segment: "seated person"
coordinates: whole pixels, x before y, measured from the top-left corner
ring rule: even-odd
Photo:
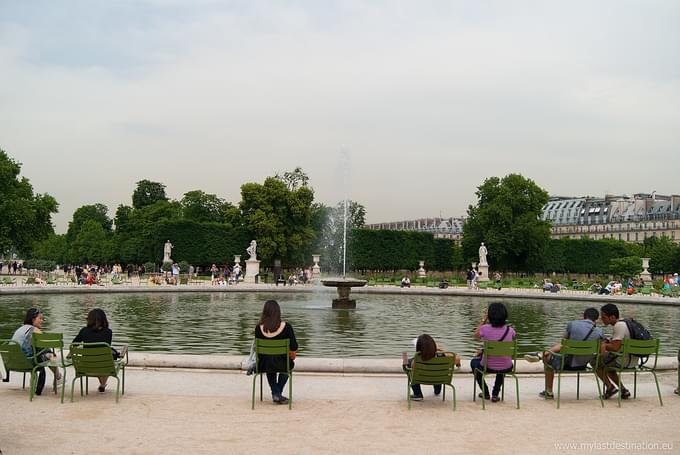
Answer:
[[[613,334],[611,339],[606,339],[600,346],[600,364],[597,371],[598,375],[604,384],[604,398],[608,399],[615,395],[620,391],[616,388],[619,383],[619,377],[617,372],[613,370],[605,371],[605,366],[613,367],[617,367],[621,365],[630,366],[634,366],[639,360],[638,356],[629,355],[624,358],[613,353],[620,352],[623,344],[623,340],[631,338],[631,334],[625,321],[619,319],[619,311],[616,305],[609,303],[600,308],[602,324],[613,326]],[[630,398],[631,394],[629,390],[625,388],[621,381],[621,398],[626,399]]]
[[[93,343],[102,342],[111,345],[112,341],[112,332],[109,326],[105,312],[101,309],[95,308],[90,311],[87,316],[87,325],[81,329],[73,341],[73,343]],[[127,348],[123,348],[121,353],[111,347],[113,359],[123,358],[127,352]],[[98,377],[100,384],[98,388],[99,392],[104,392],[107,384],[108,376]]]
[[[421,334],[416,341],[416,351],[420,354],[421,360],[426,361],[436,357],[443,357],[447,354],[440,350],[431,336],[427,334]],[[411,398],[414,401],[422,401],[423,399],[422,389],[420,384],[412,384],[411,386],[413,394]],[[440,394],[442,388],[442,384],[433,385],[434,391],[434,395],[437,396]],[[408,358],[406,362],[405,366],[410,369],[414,358]],[[460,367],[461,361],[460,357],[456,355],[455,363],[456,367]]]
[[[561,284],[558,282],[554,283],[550,289],[550,292],[555,293],[559,292],[561,289]]]
[[[410,288],[410,283],[411,285],[410,279],[407,277],[403,277],[401,280],[401,288],[406,287]]]
[[[553,283],[548,279],[544,279],[543,282],[542,288],[544,292],[547,291],[551,291],[553,287]]]
[[[487,359],[482,353],[472,359],[470,365],[472,370],[475,374],[475,379],[483,391],[479,395],[481,398],[483,392],[485,400],[491,398],[492,403],[500,401],[500,393],[504,378],[504,373],[511,372],[513,365],[513,360],[510,356],[498,357],[494,357]],[[507,324],[508,313],[505,305],[499,302],[495,302],[490,304],[486,313],[474,333],[475,338],[484,341],[513,341],[516,335],[514,328]],[[487,372],[496,373],[495,383],[490,398],[488,388],[483,379],[481,371],[486,363],[487,367]]]
[[[604,335],[601,328],[596,327],[596,322],[599,317],[599,313],[597,309],[593,308],[587,308],[583,314],[583,318],[578,320],[574,320],[568,323],[562,338],[579,341],[587,341],[595,339],[602,339]],[[545,389],[538,395],[549,400],[553,398],[553,385],[555,372],[560,371],[561,365],[560,344],[556,344],[547,351],[543,353],[542,360],[546,366],[545,371]],[[575,356],[565,360],[564,370],[584,370],[589,362],[593,361],[595,357],[589,356]],[[530,362],[540,360],[537,356],[528,355],[524,357]]]
[[[602,295],[607,295],[611,294],[614,288],[615,282],[613,281],[609,281],[607,285],[604,287],[600,289],[599,294]]]
[[[30,308],[26,314],[22,326],[17,329],[12,336],[12,340],[19,344],[24,355],[35,363],[43,362],[52,358],[55,354],[52,352],[44,352],[39,355],[37,359],[33,359],[32,337],[34,333],[42,333],[42,325],[44,321],[43,313],[38,308]],[[44,387],[46,374],[44,367],[37,370],[38,375],[35,392],[36,395],[40,396]],[[56,368],[51,368],[53,373],[57,381],[62,381],[61,372]]]
[[[590,287],[590,291],[594,293],[599,293],[602,288],[602,287],[598,280],[597,282],[596,282]]]

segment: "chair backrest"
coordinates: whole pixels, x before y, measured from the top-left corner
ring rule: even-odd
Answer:
[[[32,346],[34,358],[41,351],[45,349],[52,349],[56,350],[63,351],[63,334],[61,333],[49,332],[37,333],[34,331],[32,335]]]
[[[648,361],[649,357],[654,356],[654,365],[650,368],[656,368],[660,343],[659,339],[643,340],[637,340],[628,338],[623,340],[622,355],[623,353],[624,358],[629,358],[626,356],[631,355],[646,358],[645,363]]]
[[[585,341],[568,339],[562,339],[560,353],[564,356],[568,355],[579,356],[594,356],[599,354],[600,338]]]
[[[265,339],[255,338],[255,350],[257,359],[256,368],[256,372],[259,372],[259,356],[262,355],[274,356],[279,355],[285,355],[287,367],[286,370],[290,371],[289,352],[289,339]]]
[[[421,358],[420,353],[417,353],[413,360],[411,367],[411,384],[418,384],[430,385],[439,384],[450,384],[452,380],[452,376],[455,368],[455,353],[451,356],[435,357],[426,361]]]
[[[490,341],[488,340],[484,342],[484,354],[485,358],[496,357],[511,357],[513,363],[512,372],[514,372],[516,367],[517,351],[518,350],[517,343],[517,339],[510,341]]]
[[[70,346],[70,353],[72,362],[76,372],[76,376],[101,376],[116,375],[116,371],[111,348],[108,343],[100,342],[96,343],[75,343]]]
[[[0,355],[7,371],[11,370],[14,371],[31,371],[34,365],[31,359],[27,358],[21,348],[20,344],[12,340],[0,340]]]

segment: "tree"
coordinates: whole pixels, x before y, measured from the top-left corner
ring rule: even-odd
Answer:
[[[268,177],[263,184],[253,183],[247,183],[241,186],[241,201],[239,205],[242,215],[243,224],[247,231],[258,243],[258,256],[267,261],[279,258],[289,265],[300,265],[304,263],[304,252],[315,238],[315,233],[312,227],[312,206],[314,195],[312,188],[304,186],[292,190],[288,188],[284,182],[274,177]]]
[[[72,220],[69,224],[68,229],[66,234],[66,238],[69,242],[73,242],[85,221],[91,220],[97,223],[108,233],[112,232],[113,221],[108,216],[108,208],[103,204],[98,203],[91,205],[85,205],[79,208],[74,212]]]
[[[637,277],[643,271],[641,258],[633,256],[629,256],[627,257],[616,258],[610,260],[609,272],[621,278]]]
[[[301,167],[297,167],[292,171],[288,171],[283,173],[279,173],[275,174],[275,178],[279,180],[284,183],[289,190],[293,191],[300,187],[306,187],[308,184],[309,178],[307,174],[303,171]]]
[[[168,201],[165,191],[165,185],[161,183],[150,181],[145,179],[137,182],[137,187],[133,193],[132,199],[134,209],[138,209],[151,205],[160,201]]]
[[[58,211],[58,202],[48,194],[34,194],[32,186],[26,177],[19,178],[21,164],[10,158],[4,150],[0,149],[0,254],[6,254],[13,250],[25,254],[30,254],[34,243],[45,239],[54,232],[50,216]]]
[[[233,214],[234,205],[212,194],[208,194],[200,190],[186,192],[180,202],[182,209],[182,215],[184,219],[200,222],[216,222],[225,223]]]
[[[41,241],[35,243],[32,254],[34,258],[49,260],[59,264],[67,262],[68,243],[65,235],[52,234],[47,238]]]
[[[543,252],[550,237],[550,223],[540,220],[542,208],[548,201],[548,193],[530,180],[518,174],[510,174],[501,179],[494,177],[486,179],[476,192],[478,200],[477,205],[468,207],[468,217],[463,229],[463,239],[462,244],[465,257],[471,261],[477,261],[479,244],[484,241],[489,251],[488,259],[492,268],[503,270],[526,271],[540,267]]]
[[[75,263],[88,263],[103,264],[111,260],[113,253],[112,249],[113,245],[109,237],[104,229],[100,224],[93,220],[87,220],[82,225],[80,230],[71,246],[70,259]]]
[[[673,271],[677,265],[677,259],[680,249],[672,240],[665,236],[660,237],[648,237],[643,243],[644,251],[644,255],[650,258],[650,265],[649,269],[651,273],[658,274],[663,272],[667,273]]]

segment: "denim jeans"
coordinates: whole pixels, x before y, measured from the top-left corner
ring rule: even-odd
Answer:
[[[423,396],[421,386],[420,384],[414,384],[410,386],[412,387],[413,395],[417,397],[421,397]],[[441,391],[442,387],[442,384],[435,384],[437,385],[433,385],[435,395],[439,395]]]
[[[266,373],[267,379],[270,386],[273,397],[281,396],[283,391],[284,387],[288,380],[288,374],[284,373]],[[277,378],[277,374],[278,374],[278,381]]]
[[[487,385],[483,380],[483,376],[481,372],[483,368],[480,357],[475,357],[471,360],[470,365],[475,375],[475,379],[482,390],[485,396],[489,396],[489,391]],[[487,368],[487,373],[497,373],[496,376],[492,392],[492,396],[499,396],[504,377],[504,373],[510,372],[512,368],[499,371]]]

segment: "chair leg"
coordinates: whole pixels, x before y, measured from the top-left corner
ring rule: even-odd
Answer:
[[[252,386],[252,391],[251,410],[254,410],[255,398],[255,393],[257,377],[259,375],[255,374],[253,377]]]
[[[407,381],[407,401],[408,409],[410,412],[411,408],[411,396],[410,389],[411,383],[409,378]]]
[[[125,391],[125,365],[123,365],[122,368],[122,393],[120,394],[124,395]]]
[[[657,391],[658,396],[660,403],[661,406],[663,406],[663,403],[659,385],[657,376],[655,372],[655,371],[652,370],[651,372],[653,375],[655,380]]]
[[[634,373],[634,392],[633,397],[634,399],[637,398],[637,370],[635,370]]]
[[[558,381],[556,406],[558,410],[560,407],[561,385],[561,371],[558,371],[557,373]]]
[[[78,378],[79,377],[75,376],[74,377],[72,381],[71,394],[71,402],[75,401],[74,400],[74,395],[75,383]],[[81,390],[82,392],[82,389]]]
[[[453,411],[457,410],[456,409],[456,390],[454,385],[450,384],[452,389],[453,403]]]
[[[622,371],[619,371],[618,378],[618,389],[619,391],[617,395],[618,407],[621,407],[621,385],[622,375]]]
[[[577,371],[577,390],[576,399],[579,400],[580,396],[580,372]]]
[[[516,374],[513,374],[514,380],[515,378],[516,389],[516,393],[517,409],[520,409],[520,405],[519,386],[519,382],[517,377]]]
[[[260,401],[263,401],[263,381],[262,374],[260,374]]]
[[[293,383],[293,376],[291,372],[289,372],[288,375],[288,380],[289,396],[288,407],[290,411],[292,409],[293,395],[293,389],[292,391]]]
[[[121,382],[117,375],[113,377],[117,380],[116,395],[116,404],[118,404],[119,403],[120,389]]]
[[[601,403],[601,407],[605,408],[604,407],[604,401],[603,399],[599,381],[599,377],[597,376],[597,372],[594,368],[593,373],[595,377],[598,394],[598,397]],[[603,386],[604,388],[604,383]]]
[[[26,377],[26,372],[23,373],[23,378],[22,389],[25,389]],[[680,378],[680,374],[679,372],[679,376]]]
[[[62,405],[64,401],[65,385],[67,377],[66,374],[66,367],[62,368],[62,378],[61,399],[61,403]]]

